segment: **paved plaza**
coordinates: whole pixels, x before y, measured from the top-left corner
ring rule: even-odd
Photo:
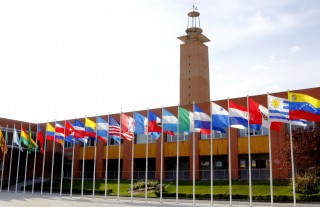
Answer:
[[[20,192],[16,193],[10,193],[2,191],[0,194],[0,207],[9,207],[13,206],[20,207],[36,207],[40,206],[53,207],[69,207],[73,206],[80,207],[97,207],[101,206],[116,207],[122,207],[129,206],[135,207],[148,206],[153,207],[162,206],[182,206],[180,207],[192,206],[192,200],[180,200],[178,205],[175,203],[175,199],[164,199],[162,204],[158,199],[149,198],[147,203],[144,200],[144,198],[136,198],[132,201],[130,201],[130,197],[121,197],[119,202],[116,197],[109,197],[105,200],[104,197],[96,196],[93,200],[92,196],[87,195],[82,198],[77,195],[70,198],[69,194],[61,197],[57,194],[50,195],[46,194],[41,195],[37,193],[33,194],[29,192],[23,193]],[[197,200],[195,206],[208,207],[210,206],[210,201],[206,200]],[[295,206],[300,207],[319,207],[320,203],[299,203]],[[229,206],[229,201],[214,201],[213,206],[218,207]],[[241,207],[244,206],[249,206],[249,202],[245,201],[246,202],[233,201],[233,206]],[[275,203],[274,206],[277,207],[290,207],[294,205],[291,203]],[[264,206],[270,206],[270,203],[264,202],[254,202],[253,206],[263,207]]]

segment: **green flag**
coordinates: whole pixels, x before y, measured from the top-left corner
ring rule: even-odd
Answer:
[[[194,114],[191,112],[183,108],[179,107],[179,131],[182,132],[193,132],[194,130]]]

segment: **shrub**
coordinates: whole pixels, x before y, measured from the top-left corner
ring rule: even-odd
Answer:
[[[320,190],[320,179],[318,176],[320,170],[318,169],[320,168],[312,168],[307,171],[301,176],[301,175],[296,176],[295,183],[297,193],[298,192],[304,194],[314,194],[319,192]]]

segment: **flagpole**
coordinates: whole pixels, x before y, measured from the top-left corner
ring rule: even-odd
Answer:
[[[34,188],[35,174],[35,168],[36,164],[37,150],[35,146],[34,164],[33,173],[32,191],[32,194],[34,194]],[[38,126],[37,124],[37,130],[36,139],[36,143],[37,145],[38,137]]]
[[[162,108],[162,119],[161,126],[162,124],[161,129],[162,127],[161,132],[161,147],[160,151],[161,149],[160,162],[160,203],[162,203],[162,196],[163,190],[162,192],[163,184],[163,144],[164,140],[163,125],[163,105]]]
[[[272,167],[273,163],[272,165],[273,161],[272,156],[271,137],[271,128],[270,115],[270,111],[268,114],[268,129],[269,137],[268,135],[269,149],[269,157],[270,173],[270,191],[271,203],[271,207],[273,206],[273,173],[272,175],[273,171]],[[267,100],[269,106],[269,93],[267,93]]]
[[[231,154],[231,138],[230,134],[231,130],[230,123],[230,101],[228,96],[228,116],[229,114],[228,119],[228,156],[229,178],[229,197],[230,201],[229,202],[229,206],[232,206],[232,168],[231,161],[232,163]]]
[[[42,169],[42,173],[41,188],[41,196],[43,192],[43,188],[44,174],[45,160],[45,159],[47,143],[47,127],[48,123],[47,121],[46,129],[45,140],[44,147],[43,162]]]
[[[294,207],[296,207],[296,197],[295,180],[295,175],[294,160],[293,147],[292,132],[292,128],[291,121],[289,121],[290,133],[290,141],[291,157],[292,173],[292,181],[293,197],[293,201]]]
[[[193,173],[193,205],[195,205],[195,130],[193,130],[193,134],[192,147],[192,151],[193,155],[192,159],[193,171],[192,169]],[[195,108],[194,110],[195,106],[195,102],[193,100],[193,114],[195,110]],[[193,121],[194,123],[194,120]]]
[[[122,128],[122,122],[121,124],[122,118],[122,109],[121,107],[120,118],[120,137],[119,142],[118,157],[118,179],[117,183],[118,181],[117,192],[117,201],[119,201],[120,187],[120,168],[121,170],[120,166],[121,162],[120,163],[121,147],[121,140],[122,130],[121,126]]]
[[[95,136],[95,140],[94,145],[95,143],[94,148],[94,166],[93,181],[93,200],[95,196],[95,186],[96,170],[96,154],[97,148],[96,150],[97,146],[96,147],[97,143],[97,130],[94,131],[96,131]],[[97,121],[98,115],[97,113],[96,122],[97,123],[98,119]]]
[[[70,198],[72,198],[73,185],[74,169],[74,156],[75,148],[76,140],[74,139],[76,139],[74,136],[72,144],[73,145],[72,148],[73,148],[72,153],[72,164],[71,173],[71,177],[70,192]],[[75,122],[76,120],[76,116],[74,120]]]
[[[25,169],[24,184],[24,188],[23,193],[25,193],[26,181],[27,173],[28,159],[29,150],[30,140],[30,135],[29,138],[28,139],[28,143],[26,156]],[[30,131],[31,132],[30,122],[29,124],[29,136],[30,134],[31,135]]]
[[[15,193],[17,193],[18,178],[19,174],[20,159],[20,146],[22,150],[21,141],[21,137],[19,140],[20,143],[19,148],[18,159],[18,163],[16,177],[16,184]],[[21,128],[22,130],[22,125],[23,125],[21,122]],[[20,133],[21,135],[21,132]]]
[[[210,187],[210,191],[211,197],[210,195],[211,203],[211,207],[213,204],[213,142],[212,138],[213,140],[212,131],[212,101],[210,98],[210,181],[211,179]]]
[[[132,153],[131,157],[132,155],[131,172],[131,189],[130,187],[131,195],[131,203],[133,200],[133,177],[134,173],[133,175],[134,165],[134,143],[135,145],[134,141],[136,140],[133,140],[132,145]],[[133,113],[133,119],[135,116],[135,110]],[[133,131],[135,131],[134,129]]]
[[[51,176],[50,191],[50,195],[52,195],[52,190],[53,176],[54,159],[55,149],[56,135],[56,122],[55,125],[55,129],[54,136],[53,145],[52,160]]]
[[[60,186],[60,198],[62,195],[62,188],[63,184],[64,172],[64,156],[65,148],[66,132],[66,120],[65,118],[64,127],[64,140],[61,141],[63,141],[62,148],[62,155],[61,170]]]
[[[84,138],[82,153],[83,156],[81,157],[83,158],[82,165],[82,176],[81,191],[81,198],[83,198],[83,194],[84,180],[84,173],[85,157],[85,153],[86,145],[88,141],[89,140],[85,138],[86,136]],[[86,117],[85,115],[85,119],[86,121]]]
[[[177,147],[176,151],[177,150],[176,171],[176,204],[178,204],[178,191],[179,175],[179,138],[180,140],[179,135],[180,135],[179,130],[179,123],[180,119],[179,118],[179,109],[180,105],[178,103],[178,127],[177,127],[178,129],[177,136],[178,134],[177,139]]]
[[[147,126],[148,130],[147,136],[146,147],[146,164],[145,179],[145,201],[147,204],[147,191],[148,187],[147,183],[148,179],[148,147],[149,131],[149,107],[147,111],[148,123],[148,128]]]
[[[9,172],[8,185],[7,192],[9,192],[10,188],[11,173],[12,160],[13,148],[13,142],[14,138],[12,137],[11,152],[10,159]],[[21,150],[19,146],[18,148],[19,152]],[[14,130],[15,132],[15,123],[14,125]],[[12,133],[14,134],[14,132]]]
[[[4,140],[3,149],[3,159],[2,164],[1,183],[0,192],[2,192],[3,177],[4,168],[5,158],[6,152],[5,154],[6,148],[5,149],[6,145],[5,142],[6,144],[6,136],[3,136]],[[7,126],[6,133],[7,134],[8,127]],[[0,129],[1,131],[1,127],[0,125]]]
[[[104,196],[106,200],[107,198],[107,188],[108,184],[107,186],[108,182],[107,184],[108,174],[108,154],[109,138],[109,132],[110,128],[107,133],[107,139],[106,154],[105,169],[105,196]],[[110,116],[108,112],[108,124],[110,123],[109,118],[109,117]]]
[[[247,104],[248,120],[248,131],[247,129],[248,137],[248,157],[249,173],[249,191],[250,207],[252,207],[252,183],[251,166],[251,141],[250,137],[251,139],[250,132],[250,114],[249,110],[250,106],[249,101],[249,97],[247,94]]]

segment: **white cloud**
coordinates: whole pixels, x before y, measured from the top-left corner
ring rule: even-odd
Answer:
[[[295,53],[301,51],[299,50],[303,49],[297,46],[292,46],[294,47],[289,48],[289,50],[291,53]]]

